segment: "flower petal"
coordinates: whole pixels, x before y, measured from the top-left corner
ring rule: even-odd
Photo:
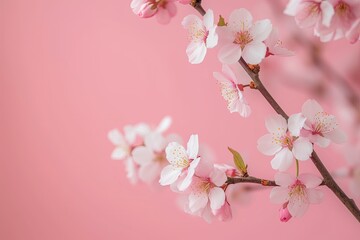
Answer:
[[[274,133],[280,136],[284,135],[286,133],[287,129],[287,123],[284,117],[283,118],[280,114],[276,114],[269,117],[265,120],[265,125],[267,129],[270,133]]]
[[[200,193],[196,192],[190,194],[188,199],[189,201],[189,210],[193,213],[195,213],[201,209],[205,208],[208,202],[208,197],[206,193],[202,192]]]
[[[281,150],[282,148],[282,146],[274,141],[273,136],[272,134],[267,134],[258,139],[257,144],[257,148],[259,151],[265,155],[271,156],[275,154]]]
[[[224,205],[225,201],[225,193],[223,189],[218,187],[215,187],[211,189],[209,193],[210,206],[212,210],[217,210],[221,208]]]
[[[306,119],[302,114],[303,113],[297,113],[299,114],[294,114],[289,117],[288,122],[288,128],[292,136],[298,136],[300,135],[300,131],[303,127],[305,123]]]
[[[301,197],[294,196],[296,197],[291,197],[289,200],[288,209],[290,213],[293,217],[300,217],[305,213],[308,208],[309,204],[308,200]]]
[[[257,42],[261,42],[267,39],[272,30],[272,25],[270,21],[271,20],[266,19],[259,21],[255,22],[253,26],[249,29],[249,31],[252,37],[253,41]]]
[[[324,196],[323,192],[317,189],[307,189],[308,199],[311,204],[317,204],[321,203],[322,200]]]
[[[306,173],[302,173],[304,174],[300,174],[298,178],[307,188],[314,188],[320,185],[322,181],[320,178],[312,174]]]
[[[197,64],[202,63],[206,55],[207,50],[206,46],[204,42],[191,42],[188,46],[186,50],[187,55],[188,57],[188,61],[192,64]]]
[[[195,168],[189,168],[187,172],[187,174],[185,178],[178,184],[178,189],[179,191],[183,191],[187,189],[190,185],[195,172]]]
[[[333,142],[339,144],[343,143],[347,141],[347,137],[345,133],[341,129],[337,128],[332,131],[327,133],[324,133],[324,137],[328,138]]]
[[[284,11],[284,14],[292,16],[295,16],[299,5],[302,0],[290,0],[286,7]]]
[[[113,143],[111,144],[118,145],[123,145],[125,142],[125,140],[123,136],[117,129],[112,129],[114,130],[109,131],[108,135],[108,139]]]
[[[182,164],[183,162],[188,160],[188,156],[186,151],[185,148],[178,143],[176,142],[172,142],[170,143],[169,143],[165,150],[166,152],[166,157],[170,164],[176,166],[181,166],[184,164]]]
[[[275,180],[276,184],[280,185],[282,187],[286,188],[293,184],[294,183],[296,179],[291,175],[287,173],[279,172],[278,171],[275,175]]]
[[[143,146],[141,146],[134,148],[134,149],[131,154],[132,154],[133,159],[137,164],[142,165],[146,165],[151,163],[155,157],[154,153],[151,148]]]
[[[139,172],[139,178],[143,181],[150,184],[151,183],[152,183],[157,179],[159,178],[159,175],[161,171],[161,167],[160,164],[156,163],[149,163],[151,164],[144,165],[140,167]]]
[[[251,27],[252,23],[252,18],[253,20],[251,13],[247,10],[243,8],[234,10],[231,14],[230,14],[228,23],[227,28],[234,32],[246,31],[247,30]]]
[[[333,5],[329,2],[327,1],[323,1],[320,3],[320,7],[322,14],[322,24],[326,26],[327,27],[329,27],[333,16],[335,12],[334,9]]]
[[[214,168],[211,173],[210,176],[210,178],[211,182],[215,184],[216,186],[220,187],[226,182],[227,178],[227,177],[224,171],[219,170],[221,169]]]
[[[227,44],[222,47],[219,52],[218,57],[221,62],[225,64],[231,64],[236,63],[240,59],[242,52],[241,47],[237,44],[229,43],[231,44]]]
[[[271,190],[270,195],[270,201],[275,204],[282,204],[288,201],[289,199],[289,192],[287,188],[279,187],[275,187]]]
[[[180,168],[175,168],[175,167],[171,165],[167,165],[161,172],[161,176],[159,182],[162,186],[169,185],[173,183],[177,180],[180,175],[182,171]]]
[[[266,45],[262,42],[253,42],[251,43],[246,45],[244,49],[243,50],[242,56],[247,63],[252,64],[258,64],[265,58],[266,52]]]
[[[293,161],[293,155],[291,151],[287,148],[283,148],[280,152],[278,152],[272,160],[271,163],[272,168],[276,170],[282,171],[286,171],[291,165]]]
[[[207,38],[206,39],[206,47],[209,48],[214,48],[218,43],[218,34],[216,32],[216,27],[209,29]]]
[[[292,152],[297,160],[308,160],[310,157],[313,150],[313,146],[308,139],[301,137],[300,137],[293,143],[293,147]]]
[[[303,114],[309,121],[314,122],[315,118],[315,115],[320,112],[323,112],[323,110],[321,106],[319,105],[317,101],[310,99],[303,104],[302,108],[302,112]]]
[[[116,147],[113,151],[111,155],[111,159],[116,160],[121,160],[125,158],[127,155],[128,157],[128,153],[124,148],[118,147]]]
[[[206,12],[206,13],[203,17],[203,22],[206,29],[208,30],[214,26],[214,14],[212,10],[210,9],[209,8]]]
[[[197,158],[199,150],[198,135],[196,134],[192,134],[187,144],[187,152],[188,156],[190,159],[194,159]]]
[[[167,116],[163,118],[159,124],[156,129],[156,132],[162,133],[166,131],[170,126],[172,122],[172,118],[169,116]]]

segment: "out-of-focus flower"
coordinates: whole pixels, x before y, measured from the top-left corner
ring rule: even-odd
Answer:
[[[269,35],[272,29],[272,23],[267,19],[252,23],[253,19],[251,13],[247,10],[242,8],[233,11],[230,16],[227,26],[221,27],[225,30],[219,32],[220,36],[223,40],[224,44],[220,50],[218,56],[220,61],[225,64],[232,64],[237,62],[242,56],[246,62],[250,64],[259,64],[266,55],[266,47],[263,42]]]
[[[339,129],[335,116],[329,114],[325,112],[319,104],[314,100],[309,99],[305,102],[302,107],[302,113],[306,120],[303,128],[301,132],[301,136],[308,138],[312,143],[316,144],[321,147],[327,147],[331,141],[335,143],[342,143],[346,141],[346,136],[344,132]]]
[[[157,21],[162,24],[166,24],[170,22],[171,18],[175,16],[177,11],[175,3],[178,0],[133,0],[130,5],[130,6],[135,14],[142,18],[148,18],[152,17],[156,14]]]
[[[125,136],[119,130],[115,129],[109,131],[108,135],[108,139],[115,145],[115,149],[113,151],[111,155],[112,160],[121,160],[125,159],[130,156],[132,145],[134,143],[136,136],[136,128],[133,127],[129,125],[128,125],[124,127]]]
[[[166,157],[170,164],[165,167],[161,172],[160,184],[164,186],[172,184],[177,180],[182,173],[185,174],[185,178],[181,179],[183,181],[178,185],[180,192],[184,190],[191,184],[196,168],[199,163],[200,159],[198,156],[199,147],[198,140],[198,135],[191,135],[191,136],[187,144],[187,151],[183,146],[176,142],[170,142],[166,148]]]
[[[213,75],[217,80],[219,84],[221,89],[221,93],[223,97],[227,102],[230,113],[237,112],[243,117],[247,117],[251,114],[251,109],[249,105],[245,99],[242,93],[244,90],[244,85],[240,83],[242,81],[237,78],[235,74],[229,66],[223,63],[222,72],[223,73],[215,72],[214,71]]]
[[[190,15],[185,17],[182,22],[182,25],[188,30],[189,36],[190,41],[191,41],[186,50],[188,56],[189,62],[193,64],[197,64],[201,63],[204,59],[208,48],[212,48],[216,46],[218,42],[218,36],[216,32],[216,24],[214,24],[214,17],[213,12],[210,8],[204,16],[202,21],[198,16],[194,15]]]
[[[345,156],[348,163],[348,166],[338,170],[335,175],[346,176],[350,178],[349,183],[349,187],[351,192],[354,197],[359,198],[360,198],[360,143],[358,143],[358,144],[350,146],[349,145],[346,149]]]
[[[360,18],[353,23],[351,27],[346,34],[346,38],[353,44],[360,40]]]
[[[269,36],[264,42],[267,47],[266,57],[267,56],[275,55],[278,56],[293,56],[294,54],[295,53],[291,51],[284,47],[283,47],[282,43],[279,39],[278,34],[278,30],[275,28],[273,28]]]
[[[294,157],[298,160],[308,160],[314,148],[307,138],[299,137],[300,131],[303,127],[306,119],[299,114],[290,115],[288,122],[280,115],[275,115],[265,120],[265,124],[267,129],[270,133],[265,135],[258,140],[258,150],[264,154],[270,156],[275,155],[271,162],[272,169],[283,171],[287,170],[291,165],[293,161]]]
[[[303,215],[306,211],[310,203],[315,204],[320,203],[323,197],[323,193],[319,190],[315,188],[321,184],[322,180],[316,176],[309,174],[301,174],[296,178],[287,173],[278,172],[275,176],[275,181],[279,186],[273,188],[270,194],[270,199],[273,203],[280,204],[287,204],[287,208],[289,213],[292,217],[299,217]],[[284,211],[283,214],[287,214]]]

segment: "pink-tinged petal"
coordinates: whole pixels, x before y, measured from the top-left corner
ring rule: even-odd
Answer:
[[[140,167],[139,172],[139,178],[143,181],[147,183],[153,183],[157,178],[158,180],[161,171],[161,167],[160,164],[156,163],[149,163],[151,164],[144,165]]]
[[[216,216],[218,220],[223,221],[228,221],[232,219],[232,211],[230,205],[226,200],[225,203],[219,210],[213,211],[214,215]]]
[[[314,188],[318,186],[322,183],[322,179],[312,174],[306,173],[302,174],[300,174],[298,178],[307,188]]]
[[[156,132],[162,133],[169,129],[170,126],[172,122],[172,118],[169,116],[167,116],[163,118],[159,124],[156,129]]]
[[[305,213],[308,208],[309,204],[308,200],[300,197],[298,197],[296,196],[289,199],[288,209],[290,213],[293,217],[300,217]]]
[[[161,152],[166,147],[166,143],[167,143],[165,139],[162,135],[161,133],[156,132],[152,132],[144,137],[144,145],[150,149],[156,152]]]
[[[112,129],[114,130],[109,131],[108,135],[108,139],[110,140],[112,144],[117,145],[121,145],[125,143],[125,140],[123,136],[117,129]]]
[[[188,160],[188,156],[184,147],[179,144],[180,143],[174,142],[170,142],[172,143],[169,143],[165,150],[167,159],[170,163],[171,164],[177,166],[182,166],[182,163],[185,161],[183,160]]]
[[[302,114],[303,113],[297,113],[299,114],[294,114],[289,117],[288,122],[288,128],[292,136],[298,136],[300,135],[300,131],[303,127],[305,123],[306,119]]]
[[[225,64],[232,64],[236,63],[240,59],[242,52],[241,47],[237,44],[229,43],[231,44],[227,44],[222,47],[219,52],[218,57],[221,62]]]
[[[273,136],[272,134],[267,134],[258,139],[257,144],[257,149],[262,153],[265,155],[270,156],[274,155],[282,149],[282,146],[274,141]]]
[[[235,10],[230,14],[230,15],[227,27],[228,28],[232,31],[235,32],[245,31],[249,29],[251,27],[252,23],[252,18],[253,20],[251,13],[247,10],[243,8]]]
[[[286,7],[284,11],[284,14],[291,16],[295,16],[300,3],[303,0],[290,0]]]
[[[272,30],[272,25],[270,21],[271,20],[266,19],[259,21],[255,22],[253,26],[249,29],[249,31],[252,37],[253,41],[260,42],[261,42],[267,39]]]
[[[177,8],[175,2],[176,1],[170,0],[171,1],[168,0],[166,6],[166,10],[167,10],[169,15],[171,16],[169,17],[173,17],[175,16],[177,12]]]
[[[133,185],[134,184],[138,181],[137,171],[137,167],[131,157],[130,157],[126,159],[125,164],[125,168],[127,173],[127,177],[130,181]]]
[[[276,170],[282,171],[286,171],[291,165],[293,161],[293,155],[291,151],[287,148],[283,148],[280,152],[278,152],[272,160],[271,163],[272,168]]]
[[[227,82],[230,82],[230,80],[237,84],[239,83],[237,78],[234,72],[229,65],[225,64],[223,64],[222,67],[222,73],[228,78],[225,78]]]
[[[251,42],[251,43],[246,45],[243,50],[242,56],[247,63],[252,64],[259,64],[265,56],[266,54],[266,45],[262,42]]]
[[[299,5],[299,8],[295,17],[295,20],[299,27],[304,28],[312,27],[316,24],[320,17],[320,10],[318,4],[319,3],[309,2],[304,2]]]
[[[268,131],[271,133],[279,134],[281,136],[285,134],[287,130],[287,123],[285,119],[285,118],[278,114],[276,114],[269,117],[265,120],[265,125]]]
[[[218,187],[213,187],[209,192],[209,194],[210,206],[212,210],[217,210],[221,208],[224,204],[225,202],[225,193],[223,189]]]
[[[242,96],[242,94],[241,94],[240,101],[237,101],[236,104],[236,113],[237,111],[240,115],[241,116],[245,118],[249,117],[251,113],[251,109],[250,106],[245,100]],[[238,92],[240,93],[242,92]]]
[[[323,1],[320,3],[320,7],[322,14],[322,24],[326,26],[327,27],[329,27],[333,16],[335,12],[332,4],[327,1]]]
[[[351,44],[353,44],[360,40],[360,18],[353,23],[350,29],[346,34],[346,38],[350,41]]]
[[[206,46],[204,42],[191,42],[188,46],[186,50],[187,55],[188,57],[188,61],[192,64],[198,64],[202,63],[206,55],[207,50]]]
[[[179,191],[183,191],[187,189],[190,185],[192,181],[193,175],[194,177],[195,169],[193,168],[189,168],[187,172],[187,174],[185,178],[179,183],[178,187]]]
[[[125,149],[118,147],[114,149],[111,155],[111,159],[116,160],[121,160],[128,156],[128,152]]]
[[[301,137],[300,137],[293,143],[293,147],[292,151],[294,155],[297,160],[308,160],[310,157],[313,150],[313,146],[308,139]]]
[[[324,137],[328,138],[333,142],[339,144],[343,143],[347,141],[347,135],[341,129],[337,128],[332,131],[327,133],[324,133]]]
[[[130,144],[134,143],[137,135],[138,134],[138,130],[137,126],[127,125],[124,128],[124,136],[127,142]]]
[[[288,201],[289,197],[289,190],[286,188],[279,187],[275,187],[271,190],[270,195],[270,201],[273,203],[278,204],[282,204]]]
[[[307,193],[308,199],[311,204],[317,204],[321,203],[322,200],[324,196],[323,192],[317,189],[307,189]]]
[[[161,176],[159,181],[160,185],[165,186],[165,185],[169,185],[173,183],[177,180],[180,175],[182,171],[182,169],[173,167],[172,165],[167,165],[167,166],[163,168],[161,172]]]
[[[141,165],[145,165],[149,164],[154,160],[155,156],[155,155],[151,148],[150,148],[143,146],[139,146],[134,149],[131,154],[132,154],[133,159],[137,164]]]
[[[200,18],[198,16],[191,14],[192,15],[185,16],[181,23],[182,25],[185,29],[188,29],[192,27],[196,28],[193,30],[197,30],[202,27],[202,22]]]
[[[323,112],[323,110],[321,106],[319,105],[317,101],[310,99],[303,104],[302,108],[302,112],[303,114],[309,121],[314,122],[315,118],[315,115],[320,112]]]
[[[279,172],[277,172],[274,177],[276,184],[282,186],[280,187],[286,188],[293,184],[296,180],[293,176],[287,173]]]
[[[327,138],[321,136],[317,134],[318,135],[312,135],[310,139],[310,141],[314,143],[315,144],[316,144],[320,147],[324,148],[328,146],[329,146],[329,145],[331,141]]]
[[[214,168],[210,175],[210,179],[212,183],[213,183],[217,186],[220,187],[227,181],[227,177],[224,171],[219,170],[221,169]]]
[[[205,208],[208,202],[208,197],[206,193],[204,192],[195,192],[197,193],[192,193],[190,194],[188,199],[189,201],[189,209],[193,214],[201,209]]]
[[[148,2],[147,3],[143,3],[138,10],[137,14],[138,14],[139,17],[144,18],[149,18],[153,16],[158,12],[158,8],[154,8],[154,5],[152,3]]]
[[[158,23],[163,24],[164,24],[164,25],[169,23],[171,19],[171,14],[170,16],[171,12],[166,8],[166,9],[161,7],[160,9],[159,7],[156,15],[156,18],[158,22]]]
[[[190,159],[194,159],[197,158],[199,150],[198,135],[196,134],[192,134],[194,135],[191,135],[187,144],[187,153]]]
[[[203,17],[203,22],[206,29],[208,30],[214,26],[214,15],[212,10],[210,9],[208,9],[206,13]]]
[[[218,43],[218,34],[216,32],[216,27],[213,28],[212,28],[208,31],[208,35],[206,39],[206,47],[209,48],[214,48]]]
[[[128,130],[127,132],[125,127],[125,132],[128,137],[130,138],[134,138],[133,141],[135,140],[137,134],[143,137],[151,132],[151,129],[149,125],[144,123],[139,123],[141,124],[138,124],[134,127],[132,129],[130,128],[126,129]]]

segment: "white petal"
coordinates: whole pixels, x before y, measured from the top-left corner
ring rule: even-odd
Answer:
[[[211,189],[209,193],[210,206],[212,210],[217,210],[221,208],[224,205],[225,201],[225,194],[224,190],[218,187],[215,187]]]
[[[309,202],[313,204],[317,204],[321,203],[322,200],[324,195],[323,192],[317,189],[307,189],[308,197]]]
[[[280,185],[282,187],[286,188],[294,183],[296,179],[291,175],[287,173],[279,172],[278,171],[275,175],[275,180],[276,184]]]
[[[114,130],[109,131],[108,135],[108,139],[115,145],[123,145],[125,142],[125,140],[123,136],[117,129],[112,129]]]
[[[182,23],[181,23],[184,28],[189,29],[191,27],[195,27],[196,29],[196,30],[202,26],[202,22],[200,18],[197,16],[192,14],[187,16],[182,20]]]
[[[144,137],[144,142],[145,146],[152,150],[156,152],[160,152],[163,151],[166,145],[166,140],[162,135],[161,133],[157,132],[152,132]]]
[[[114,149],[111,155],[111,158],[114,160],[121,160],[125,158],[127,155],[128,157],[128,152],[123,149],[123,148],[118,147]]]
[[[298,136],[300,135],[300,131],[303,127],[305,123],[306,119],[302,114],[303,113],[297,113],[299,114],[294,114],[289,117],[288,122],[288,128],[292,136]]]
[[[302,108],[302,112],[303,114],[309,121],[314,122],[315,115],[319,112],[323,112],[323,110],[321,106],[315,100],[309,99],[303,104]]]
[[[273,136],[272,134],[267,134],[258,139],[257,144],[257,148],[259,151],[265,155],[271,156],[275,154],[281,150],[282,148],[282,146],[274,141]]]
[[[253,41],[257,42],[261,42],[267,39],[272,30],[272,25],[270,21],[271,20],[266,19],[259,21],[255,22],[253,26],[251,27],[249,31],[252,37]]]
[[[189,208],[192,213],[194,213],[201,209],[205,208],[208,202],[208,198],[207,194],[203,192],[199,193],[195,192],[197,193],[192,193],[190,194],[188,200],[189,198]]]
[[[170,142],[172,143],[169,143],[165,150],[166,152],[166,157],[167,159],[170,163],[171,164],[175,166],[182,166],[184,161],[188,161],[188,156],[184,147],[179,144],[180,143],[174,142]]]
[[[313,146],[308,139],[301,137],[300,137],[293,143],[293,147],[292,151],[296,159],[301,160],[308,160],[310,157],[313,150]]]
[[[184,178],[182,182],[179,183],[178,187],[179,191],[183,191],[187,189],[190,185],[192,181],[193,175],[194,177],[195,169],[193,168],[189,168],[187,172],[187,174],[185,178]]]
[[[279,114],[275,114],[277,115],[272,115],[272,116],[267,118],[265,122],[266,127],[269,132],[272,133],[276,134],[280,136],[284,135],[286,133],[287,129],[287,123],[284,117],[283,117]]]
[[[302,0],[290,0],[286,7],[284,11],[284,14],[292,16],[295,16],[296,13],[298,8],[299,4]]]
[[[206,13],[203,17],[203,22],[206,29],[208,30],[214,26],[214,15],[212,10],[210,9],[208,9]]]
[[[209,48],[214,48],[218,43],[218,34],[216,32],[216,27],[209,29],[208,35],[206,39],[206,47]]]
[[[234,72],[230,66],[226,64],[223,64],[222,67],[222,73],[228,78],[225,78],[227,82],[231,82],[228,80],[232,80],[234,83],[238,84],[239,83],[237,78]]]
[[[252,64],[259,64],[265,56],[266,54],[266,45],[262,42],[253,42],[251,43],[246,45],[244,49],[243,50],[242,56],[247,63]]]
[[[198,64],[202,62],[204,60],[207,50],[206,46],[204,42],[191,42],[188,46],[186,50],[189,62],[192,64]]]
[[[221,169],[214,168],[210,175],[210,179],[212,183],[213,183],[217,186],[220,187],[227,181],[227,177],[224,171],[219,170]]]
[[[288,189],[280,187],[275,187],[271,190],[270,195],[270,201],[273,203],[278,204],[282,204],[288,201],[289,197],[289,193]]]
[[[312,135],[310,139],[313,143],[318,145],[320,147],[324,148],[328,146],[329,146],[330,142],[331,141],[327,138],[321,136],[317,134],[316,135]]]
[[[166,186],[164,185],[169,185],[173,183],[177,180],[180,175],[182,171],[180,168],[175,168],[171,165],[167,165],[161,172],[161,176],[159,182],[161,185]]]
[[[160,164],[156,163],[149,163],[151,164],[144,165],[140,167],[139,172],[139,178],[143,181],[147,183],[153,183],[157,178],[158,180],[161,171],[161,167]]]
[[[338,128],[337,128],[332,131],[324,134],[324,137],[328,138],[333,142],[339,144],[343,143],[347,141],[347,135],[343,131]]]
[[[287,148],[283,148],[280,152],[278,152],[272,160],[271,163],[272,168],[276,170],[282,171],[286,171],[291,165],[293,161],[293,155],[291,151]]]
[[[222,47],[219,52],[218,57],[221,62],[225,64],[232,64],[236,63],[240,59],[242,52],[241,47],[237,44],[229,43],[231,44],[227,44]]]
[[[125,127],[124,125],[124,133],[126,141],[131,144],[134,143],[137,135],[137,127],[135,126],[130,125],[126,125]]]
[[[305,173],[304,174],[300,174],[298,178],[307,188],[314,188],[320,185],[322,181],[323,180],[313,174]]]
[[[197,158],[199,149],[198,136],[197,134],[192,134],[187,144],[187,152],[188,156],[190,159],[194,159]]]
[[[301,217],[306,211],[308,209],[309,203],[307,199],[295,197],[291,197],[289,200],[288,209],[290,213],[293,217]]]
[[[247,10],[243,8],[242,8],[232,11],[232,12],[229,17],[228,25],[227,26],[231,31],[236,32],[245,31],[249,29],[251,27],[252,23],[252,17],[251,13]]]
[[[155,157],[154,152],[149,148],[144,146],[140,146],[133,149],[132,154],[133,159],[137,164],[142,165],[146,165],[152,162]]]
[[[320,5],[320,7],[322,14],[322,24],[326,26],[327,27],[329,27],[333,16],[335,12],[333,6],[330,2],[326,1],[322,1]]]
[[[167,116],[163,118],[159,124],[156,129],[156,132],[162,133],[166,131],[170,126],[172,122],[172,118],[169,116]]]

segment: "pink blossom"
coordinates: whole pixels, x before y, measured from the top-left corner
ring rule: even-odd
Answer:
[[[224,31],[220,31],[219,34],[222,33],[221,38],[223,38],[224,44],[220,50],[218,56],[221,62],[225,64],[232,64],[237,62],[242,56],[246,62],[250,64],[259,64],[265,56],[266,52],[266,47],[263,42],[269,35],[272,29],[272,23],[267,19],[252,23],[253,19],[251,13],[247,10],[242,8],[233,11],[230,16],[227,26],[221,27]]]
[[[275,155],[271,162],[272,169],[283,171],[287,170],[291,165],[294,159],[295,158],[302,161],[308,160],[313,150],[312,145],[307,138],[299,137],[300,131],[303,127],[304,123],[306,119],[299,114],[295,114],[289,117],[288,122],[280,115],[275,115],[267,119],[265,123],[267,129],[270,133],[265,135],[258,140],[258,150],[264,154],[270,156]]]
[[[215,30],[217,26],[214,23],[214,19],[213,10],[209,9],[204,16],[202,21],[198,16],[194,15],[190,15],[185,17],[182,22],[182,25],[188,30],[189,34],[190,43],[187,48],[186,51],[190,63],[195,64],[201,63],[204,59],[208,48],[212,48],[216,46],[218,41],[218,36]]]
[[[171,18],[175,16],[177,11],[176,6],[175,4],[176,0],[133,0],[130,5],[132,9],[135,14],[142,18],[147,18],[152,17],[156,14],[157,21],[162,24],[166,24],[170,22]]]
[[[224,64],[222,68],[222,73],[216,72],[213,73],[213,76],[217,79],[221,89],[221,93],[223,97],[227,102],[227,107],[231,113],[237,112],[243,117],[249,117],[250,113],[251,113],[251,109],[244,97],[242,93],[244,90],[242,82],[244,82],[243,79],[239,79],[228,65]]]
[[[317,36],[320,36],[321,41],[326,42],[333,40],[337,40],[341,38],[345,37],[346,33],[351,30],[354,23],[355,25],[357,20],[360,16],[360,1],[356,0],[328,0],[329,3],[331,3],[334,9],[334,14],[331,20],[330,25],[326,26],[321,26],[316,33]],[[355,27],[356,29],[356,24]]]
[[[279,210],[280,221],[283,222],[288,222],[292,217],[287,207],[288,203],[288,201],[286,204],[285,202]]]
[[[128,125],[124,127],[125,136],[116,129],[111,130],[108,134],[108,138],[111,142],[111,143],[115,145],[115,149],[113,151],[110,157],[114,160],[121,160],[125,159],[130,156],[132,145],[135,141],[136,135],[136,130],[137,129],[132,126]]]
[[[171,163],[161,170],[160,184],[164,186],[172,184],[177,181],[181,174],[185,176],[179,184],[179,190],[183,191],[191,184],[196,168],[200,161],[200,157],[198,157],[199,146],[198,141],[198,135],[191,135],[191,136],[187,144],[187,151],[183,146],[176,142],[169,143],[165,150],[166,152],[166,159]]]
[[[308,208],[309,204],[315,204],[320,203],[323,197],[323,193],[319,190],[315,188],[321,184],[322,180],[316,176],[309,174],[301,174],[296,178],[287,173],[278,172],[275,176],[275,181],[278,186],[273,188],[270,194],[270,199],[272,203],[279,204],[286,204],[290,215],[293,217],[300,217],[305,213]],[[286,215],[286,212],[282,212],[282,214]]]
[[[308,138],[311,142],[316,144],[321,147],[327,147],[330,143],[330,141],[337,143],[342,143],[346,141],[346,137],[345,133],[338,128],[338,124],[336,120],[335,116],[329,114],[325,112],[319,104],[314,100],[307,100],[302,107],[302,113],[306,120],[304,126],[304,128],[301,132],[301,136]]]
[[[293,56],[294,54],[293,52],[283,47],[282,43],[279,39],[278,34],[278,30],[275,28],[273,28],[269,36],[264,42],[267,47],[267,51],[266,56],[274,55],[281,56]]]
[[[295,20],[298,25],[302,28],[307,28],[314,27],[314,33],[318,35],[319,29],[324,26],[329,27],[332,18],[334,14],[334,10],[333,6],[329,1],[315,0],[290,0],[284,12],[286,14],[291,16],[295,16]]]

